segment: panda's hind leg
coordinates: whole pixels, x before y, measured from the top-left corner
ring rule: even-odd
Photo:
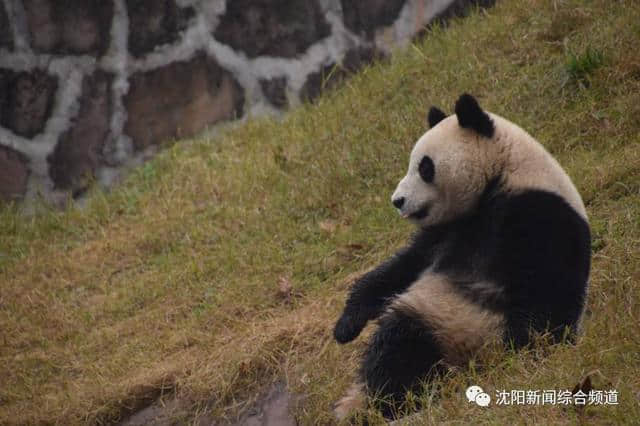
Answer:
[[[364,387],[384,416],[390,418],[400,410],[405,400],[407,391],[419,392],[423,383],[429,380],[451,365],[465,365],[473,354],[486,345],[501,342],[504,335],[504,315],[484,308],[456,289],[456,285],[445,275],[433,273],[425,273],[405,292],[398,296],[378,322],[379,327],[373,335],[363,356],[360,374]],[[339,407],[343,413],[354,407],[354,402],[363,405],[362,392],[351,393],[339,403]],[[479,282],[469,286],[482,294],[498,291],[492,283]]]
[[[379,328],[373,336],[363,356],[360,373],[369,395],[373,397],[373,402],[386,418],[390,418],[401,409],[408,391],[419,392],[424,381],[433,377],[442,367],[440,362],[443,357],[431,330],[419,318],[397,309],[392,309],[379,320]]]
[[[389,400],[388,404],[381,402],[377,404],[386,417],[391,417],[404,401],[407,391],[418,392],[425,380],[430,380],[450,365],[466,365],[470,357],[485,345],[500,342],[504,333],[504,315],[487,310],[458,291],[455,284],[445,275],[433,273],[425,273],[404,293],[395,299],[387,312],[379,321],[379,328],[373,336],[363,358],[361,369],[361,377],[374,401]],[[478,282],[474,287],[486,291],[495,287],[490,283]]]

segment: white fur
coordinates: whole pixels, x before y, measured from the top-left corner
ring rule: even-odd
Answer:
[[[473,354],[485,345],[499,342],[502,337],[504,328],[504,319],[503,315],[486,310],[479,305],[471,302],[457,291],[447,276],[428,271],[423,274],[408,290],[397,297],[393,302],[390,309],[397,310],[416,317],[425,323],[425,325],[434,331],[434,337],[444,352],[444,361],[450,365],[464,365]],[[478,283],[484,289],[493,287],[488,283]]]

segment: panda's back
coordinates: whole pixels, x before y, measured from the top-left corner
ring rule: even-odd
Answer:
[[[549,329],[560,338],[565,325],[573,329],[579,320],[585,301],[590,264],[590,232],[586,220],[580,215],[561,197],[554,193],[541,190],[532,190],[505,197],[499,234],[493,252],[492,261],[488,269],[489,278],[504,289],[507,302],[504,311],[511,337],[524,343],[528,337],[528,326],[538,331]],[[525,313],[526,322],[521,321]]]

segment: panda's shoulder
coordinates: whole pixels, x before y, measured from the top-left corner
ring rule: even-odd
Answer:
[[[494,240],[497,244],[498,255],[506,264],[536,266],[564,263],[571,260],[571,263],[579,264],[587,257],[590,249],[590,231],[586,221],[563,197],[553,192],[535,189],[507,195],[496,205],[496,211],[492,213],[499,221],[498,237]],[[575,259],[569,259],[572,255]]]
[[[558,231],[562,234],[573,231],[575,227],[588,226],[585,220],[571,205],[565,198],[555,192],[539,189],[532,189],[515,192],[504,196],[498,207],[501,211],[502,224],[508,232],[517,230],[533,235],[545,235],[550,232]]]

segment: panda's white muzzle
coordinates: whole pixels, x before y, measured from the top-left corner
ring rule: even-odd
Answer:
[[[435,200],[436,194],[432,186],[422,181],[420,177],[409,174],[402,179],[399,183],[391,198],[391,202],[403,218],[418,220],[423,219],[429,215],[432,205]]]

